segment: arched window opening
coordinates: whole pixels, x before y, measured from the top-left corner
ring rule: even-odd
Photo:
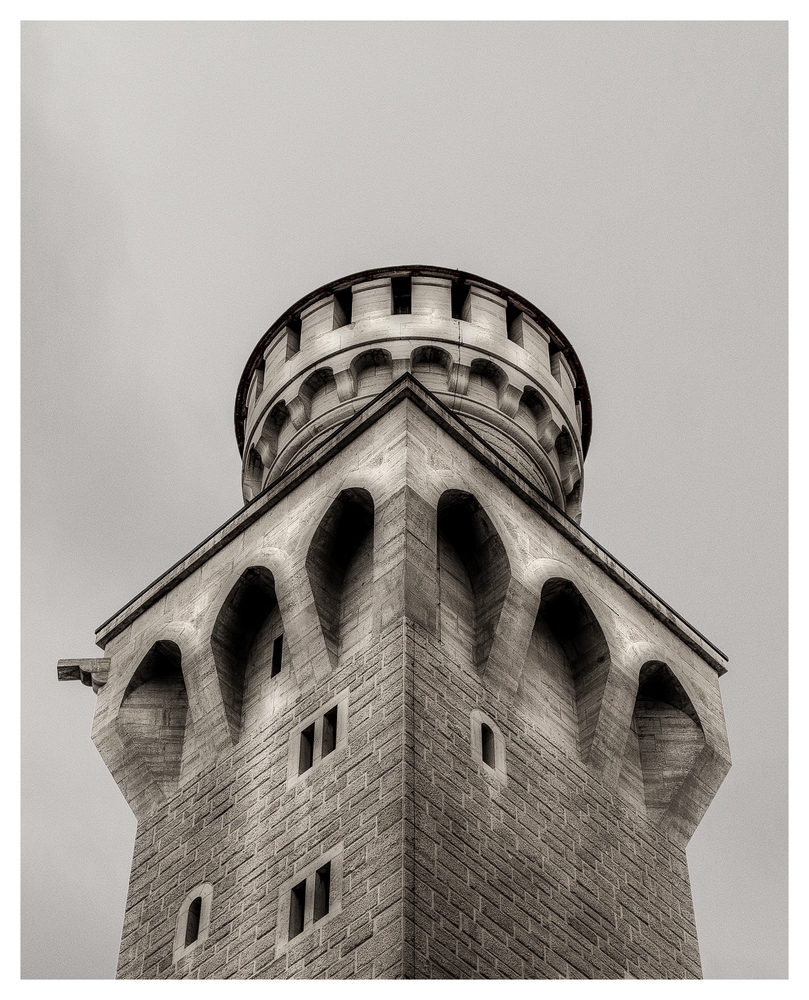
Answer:
[[[185,897],[178,911],[173,946],[173,961],[176,963],[186,958],[200,948],[207,939],[210,931],[213,887],[210,883],[203,883],[192,888]]]
[[[494,781],[500,787],[507,785],[506,752],[505,739],[500,729],[492,718],[479,709],[474,709],[470,716],[470,738],[472,759],[478,763],[478,775],[490,782]]]
[[[353,643],[365,640],[370,631],[372,610],[371,597],[373,574],[373,538],[374,506],[370,495],[365,489],[350,489],[342,492],[327,511],[314,535],[307,554],[306,567],[325,641],[333,666],[337,665],[339,656],[347,652]]]
[[[482,755],[483,762],[491,768],[495,768],[495,745],[494,734],[491,728],[485,723],[481,723],[481,733]]]
[[[191,903],[188,910],[186,929],[185,942],[186,946],[193,944],[198,939],[202,906],[202,896],[197,896]]]

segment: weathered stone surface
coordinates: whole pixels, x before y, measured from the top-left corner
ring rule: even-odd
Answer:
[[[718,683],[723,656],[559,511],[536,481],[523,476],[419,384],[448,376],[440,354],[415,353],[414,373],[393,383],[393,366],[380,354],[347,370],[357,385],[371,369],[379,380],[373,402],[348,423],[337,422],[302,457],[300,463],[99,630],[100,661],[60,661],[60,677],[101,678],[92,738],[139,820],[117,975],[128,978],[691,978],[701,975],[684,848],[730,765]],[[455,292],[449,280],[421,278],[412,288],[421,316],[446,320]],[[304,311],[303,332],[328,343],[335,333],[323,318],[351,308],[341,290]],[[483,288],[466,301],[470,316],[506,332],[506,304]],[[357,292],[357,307],[368,320],[383,314],[391,282],[369,280]],[[317,412],[317,399],[305,389],[298,413]],[[469,364],[467,370],[482,384],[495,370]]]

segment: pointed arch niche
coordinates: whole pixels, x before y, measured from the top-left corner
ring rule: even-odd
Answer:
[[[555,577],[544,584],[540,604],[526,659],[521,688],[523,695],[533,707],[542,730],[555,744],[569,752],[577,752],[586,762],[593,739],[610,664],[609,650],[603,632],[587,602],[572,582]]]
[[[211,645],[232,742],[237,743],[242,733],[262,722],[271,689],[287,682],[291,667],[283,633],[283,624],[276,596],[274,576],[266,567],[254,566],[245,570],[231,590],[223,604],[212,630]]]
[[[313,537],[307,554],[306,567],[326,645],[333,667],[337,666],[340,657],[350,655],[357,644],[365,642],[373,629],[372,595],[374,550],[374,504],[369,492],[358,487],[342,491],[324,515]]]
[[[438,506],[438,552],[440,609],[442,642],[448,654],[469,663],[478,671],[485,667],[497,627],[511,576],[510,564],[503,544],[491,520],[474,496],[464,491],[448,490],[441,496]]]
[[[644,664],[640,671],[637,695],[620,778],[620,787],[623,793],[645,811],[652,822],[659,824],[678,790],[696,762],[705,744],[702,725],[693,704],[671,669],[663,662],[651,661]]]
[[[188,717],[189,701],[182,670],[180,649],[175,642],[167,640],[156,641],[138,666],[125,691],[118,715],[118,721],[127,739],[157,781],[167,790],[179,779]]]

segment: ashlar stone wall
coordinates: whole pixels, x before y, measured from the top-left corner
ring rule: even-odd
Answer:
[[[730,765],[717,678],[723,667],[717,651],[407,376],[101,628],[105,678],[100,680],[93,738],[139,821],[118,971],[121,978],[698,977],[700,969],[684,847]]]

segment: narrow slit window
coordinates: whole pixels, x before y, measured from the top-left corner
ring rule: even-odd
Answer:
[[[300,741],[299,764],[299,774],[306,772],[312,767],[313,759],[314,737],[314,722],[302,731]]]
[[[404,277],[394,277],[391,279],[392,301],[392,314],[411,314],[411,279],[409,275]]]
[[[304,880],[294,887],[291,891],[289,917],[289,932],[288,937],[290,940],[303,932],[305,907],[306,887],[306,881]]]
[[[336,746],[337,736],[338,712],[338,706],[335,706],[323,716],[322,758],[333,752]]]
[[[481,723],[481,734],[482,756],[483,762],[491,768],[495,768],[495,745],[494,734],[491,728],[485,723]]]
[[[271,677],[276,676],[281,670],[283,650],[283,633],[274,639],[273,645],[272,658]]]
[[[316,922],[324,917],[329,913],[330,899],[330,875],[331,863],[329,862],[317,871],[315,877],[314,920]]]
[[[202,899],[200,895],[194,899],[191,903],[188,911],[187,918],[185,940],[185,946],[187,947],[195,942],[199,935],[202,906]]]

